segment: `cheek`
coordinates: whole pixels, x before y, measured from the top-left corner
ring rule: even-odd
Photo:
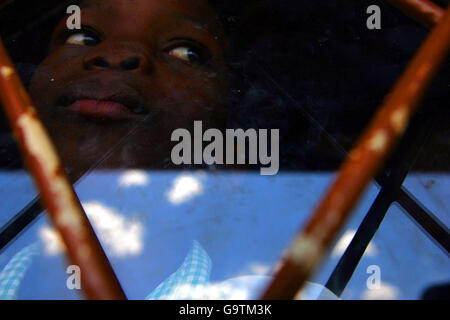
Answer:
[[[45,88],[46,91],[51,91],[53,87],[57,87],[59,82],[63,81],[74,69],[79,67],[80,63],[80,53],[74,50],[70,51],[61,49],[52,53],[41,62],[34,74],[31,81],[30,90],[37,90],[34,88]]]
[[[217,77],[209,74],[202,73],[200,74],[193,74],[188,77],[176,75],[171,77],[167,76],[161,81],[164,85],[164,91],[168,101],[175,106],[177,111],[179,112],[199,114],[207,112],[207,113],[225,104],[225,97],[227,96],[228,86],[223,84],[226,82],[220,83]]]
[[[28,91],[33,102],[39,114],[42,116],[42,113],[46,110],[50,103],[53,99],[53,94],[52,93],[55,89],[55,79],[53,75],[46,69],[41,66],[39,66],[34,73],[29,86]]]
[[[55,101],[60,91],[70,79],[70,74],[77,74],[73,71],[77,68],[78,61],[72,57],[68,57],[63,54],[57,53],[49,56],[39,65],[32,76],[28,90],[33,100],[38,111],[43,112]]]

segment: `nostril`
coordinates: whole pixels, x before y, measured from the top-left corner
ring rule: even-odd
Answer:
[[[121,69],[124,70],[133,70],[139,68],[140,64],[140,62],[139,58],[131,58],[124,60],[120,65]]]
[[[91,64],[93,65],[91,66],[102,68],[108,68],[110,66],[108,62],[105,59],[101,58],[97,58],[93,60]]]

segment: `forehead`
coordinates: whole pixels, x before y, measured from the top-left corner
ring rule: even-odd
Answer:
[[[218,18],[216,13],[209,4],[207,0],[85,0],[81,2],[80,7],[85,11],[108,14],[109,17],[116,18],[124,14],[131,17],[142,16],[177,16],[189,18],[203,24],[213,24],[218,22]]]
[[[209,4],[207,0],[83,0],[80,5],[82,12],[82,20],[108,27],[109,29],[125,28],[132,30],[150,30],[149,27],[156,32],[166,32],[174,28],[180,29],[184,26],[196,28],[199,32],[202,31],[211,35],[220,38],[224,38],[224,32],[222,24],[216,12]]]

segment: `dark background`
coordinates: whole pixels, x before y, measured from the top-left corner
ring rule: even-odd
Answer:
[[[281,128],[280,149],[281,170],[335,170],[350,148],[428,33],[427,29],[384,1],[339,0],[291,1],[274,0],[258,1],[219,1],[215,2],[234,41],[235,55],[232,64],[236,74],[237,84],[233,92],[236,102],[230,112],[229,127],[254,128]],[[72,1],[49,0],[45,1],[25,1],[15,0],[6,4],[0,12],[0,30],[2,37],[26,84],[36,65],[43,58],[52,27]],[[432,133],[413,166],[414,171],[450,171],[449,80],[449,66],[448,59],[429,91],[414,119],[415,124],[426,118],[435,118]],[[0,168],[20,168],[21,162],[3,115],[0,121]],[[366,8],[373,3],[381,7],[381,30],[368,30],[366,26]],[[435,1],[445,6],[449,1]]]

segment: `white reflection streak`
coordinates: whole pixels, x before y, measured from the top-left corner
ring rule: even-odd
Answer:
[[[345,251],[352,240],[356,232],[355,230],[349,230],[344,233],[344,234],[337,242],[331,253],[332,257],[340,257]],[[371,242],[366,249],[365,254],[369,256],[373,256],[377,254],[377,249],[375,245]]]
[[[149,183],[149,178],[145,171],[141,170],[126,170],[119,178],[119,185],[122,187],[126,187],[124,188],[135,186],[147,186]]]
[[[43,226],[39,231],[39,236],[41,240],[44,245],[44,253],[47,255],[51,256],[56,255],[63,251],[64,244],[63,243],[60,236],[56,231],[56,230],[48,226]]]
[[[250,272],[248,273],[252,274],[263,275],[268,275],[270,272],[271,266],[262,264],[251,264],[249,268]]]
[[[100,239],[105,246],[109,254],[116,256],[134,256],[139,254],[143,248],[143,227],[141,223],[128,220],[118,213],[98,202],[85,202],[83,206],[89,219]],[[39,230],[39,236],[44,244],[44,252],[48,255],[55,255],[62,252],[62,242],[57,232],[52,228],[45,226]]]
[[[194,197],[199,195],[203,193],[203,186],[200,180],[196,177],[189,175],[183,175],[176,178],[173,184],[171,189],[168,191],[167,195],[168,201],[172,203],[177,205],[190,200]]]
[[[255,299],[255,294],[260,291],[261,287],[266,284],[269,277],[255,276],[243,276],[239,277],[233,278],[224,281],[205,284],[179,284],[170,295],[160,298],[162,300],[192,300],[190,299],[199,300],[244,300]]]
[[[250,300],[258,299],[263,290],[274,278],[265,276],[253,276],[244,276],[233,278],[220,282],[199,285],[185,284],[179,285],[169,297],[162,298],[164,300]],[[295,297],[296,300],[339,300],[339,298],[323,286],[315,283],[307,282],[302,290]]]
[[[221,284],[195,285],[181,285],[177,290],[177,294],[180,298],[178,299],[209,300],[249,300],[252,293],[249,288],[244,288],[238,287],[231,284],[223,283]]]
[[[362,293],[361,298],[361,299],[366,300],[392,300],[397,298],[399,293],[397,288],[387,283],[381,282],[379,288],[375,289],[367,289]]]

